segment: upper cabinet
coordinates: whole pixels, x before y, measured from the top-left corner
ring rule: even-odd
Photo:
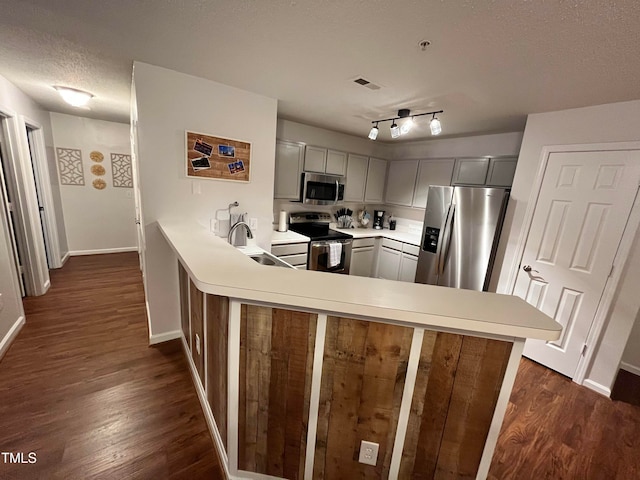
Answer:
[[[304,156],[304,171],[311,172],[325,173],[327,154],[327,149],[318,147],[310,146],[306,146]]]
[[[486,185],[491,186],[509,187],[512,185],[517,163],[517,157],[504,157],[500,158],[491,158]]]
[[[369,158],[364,202],[383,203],[383,198],[387,165],[387,161],[385,160],[373,158]]]
[[[421,160],[419,165],[418,176],[413,197],[412,207],[426,208],[427,197],[427,193],[429,185],[444,185],[446,186],[451,184],[453,172],[455,164],[455,159],[437,159],[433,160]]]
[[[453,185],[475,185],[486,186],[509,187],[511,186],[515,172],[517,161],[517,157],[505,157],[491,158],[485,157],[483,158],[467,158],[457,159],[455,165],[452,182]]]
[[[412,206],[414,194],[414,188],[418,171],[418,166],[419,162],[416,160],[408,160],[404,161],[394,161],[390,162],[388,172],[385,200],[387,204],[406,206]]]
[[[325,173],[335,175],[345,176],[347,168],[347,154],[343,152],[331,150],[327,150],[327,157],[326,164]]]
[[[277,140],[276,143],[275,168],[275,175],[274,198],[296,200],[300,198],[300,184],[301,178],[300,173],[303,168],[305,149],[305,145],[292,142]]]
[[[366,184],[369,157],[353,154],[349,154],[347,163],[344,199],[345,202],[362,202],[364,199]]]
[[[453,185],[484,185],[486,181],[489,164],[489,158],[464,158],[456,160],[454,170],[452,182]]]
[[[347,157],[347,153],[332,150],[320,147],[310,146],[306,146],[304,157],[304,171],[330,174],[344,176],[346,172]]]

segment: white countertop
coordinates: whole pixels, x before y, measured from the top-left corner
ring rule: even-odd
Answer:
[[[384,229],[378,230],[370,228],[354,228],[344,229],[333,227],[330,229],[351,235],[355,238],[373,238],[381,237],[399,241],[417,246],[420,246],[421,233],[416,233],[406,232],[395,230]]]
[[[343,229],[331,226],[331,229],[342,233],[350,234],[354,239],[363,238],[374,238],[383,237],[411,244],[416,246],[420,246],[420,233],[415,233],[403,231],[385,229],[377,230],[370,228],[355,228]],[[274,230],[272,234],[271,245],[278,245],[292,243],[310,242],[309,238],[305,236],[289,230],[286,232],[279,232]]]
[[[293,243],[307,243],[310,241],[309,237],[299,234],[290,230],[283,232],[279,232],[275,230],[272,233],[271,241],[271,245],[277,245]]]
[[[298,308],[315,310],[389,321],[404,325],[502,336],[506,338],[532,338],[551,340],[559,338],[562,326],[517,297],[443,287],[321,272],[270,267],[259,264],[195,222],[170,222],[158,221],[160,230],[186,269],[197,288],[203,292],[251,301],[264,302]]]

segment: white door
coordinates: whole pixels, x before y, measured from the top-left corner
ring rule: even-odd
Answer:
[[[561,337],[556,341],[527,340],[524,355],[569,377],[574,375],[606,283],[612,272],[613,262],[635,199],[640,180],[640,156],[638,151],[608,151],[604,152],[560,152],[550,153],[515,285],[514,293],[554,319],[563,326]]]

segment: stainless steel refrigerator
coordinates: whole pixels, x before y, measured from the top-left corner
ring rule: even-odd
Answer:
[[[415,282],[483,291],[488,289],[492,268],[509,195],[509,191],[503,188],[429,186],[420,251]]]

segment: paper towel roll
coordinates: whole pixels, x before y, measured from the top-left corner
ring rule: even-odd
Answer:
[[[283,210],[281,210],[279,214],[279,218],[278,229],[279,232],[286,232],[287,230],[287,212]]]

